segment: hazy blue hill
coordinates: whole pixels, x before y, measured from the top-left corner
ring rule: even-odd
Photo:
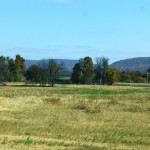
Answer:
[[[138,57],[136,58],[125,59],[123,60],[117,61],[111,64],[111,66],[116,66],[119,72],[120,71],[126,71],[124,70],[134,71],[147,72],[145,71],[149,68],[150,64],[150,57]]]
[[[60,63],[64,63],[65,68],[69,71],[71,71],[73,67],[78,61],[79,60],[75,60],[63,59],[53,59],[57,61],[56,62],[60,64]],[[27,68],[33,64],[37,64],[41,61],[39,60],[25,60],[25,62],[26,68]],[[47,59],[47,61],[48,61],[48,60]]]
[[[131,71],[135,71],[146,72],[147,68],[148,69],[150,65],[150,57],[136,57],[138,58],[133,58],[121,60],[115,62],[110,65],[111,66],[116,66],[119,72],[120,71],[127,71],[127,70]],[[77,60],[61,59],[53,59],[57,61],[56,62],[60,64],[62,62],[63,62],[65,67],[69,72],[72,71],[73,66],[79,61]],[[31,65],[34,64],[39,64],[37,63],[41,60],[27,60],[26,59],[25,64],[27,68]]]

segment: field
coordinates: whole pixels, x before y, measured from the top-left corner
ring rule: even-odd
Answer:
[[[146,150],[150,149],[150,87],[119,86],[109,86],[87,85],[86,86],[80,85],[57,85],[53,88],[49,87],[32,87],[17,85],[10,85],[6,86],[0,86],[0,149],[3,150],[58,150],[126,150]]]

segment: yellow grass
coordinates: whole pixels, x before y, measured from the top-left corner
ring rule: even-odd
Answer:
[[[0,149],[8,150],[12,149],[17,150],[27,149],[52,150],[62,150],[66,149],[75,150],[96,150],[107,149],[118,150],[122,149],[127,150],[127,149],[136,150],[146,150],[150,149],[150,98],[149,89],[145,87],[109,86],[93,86],[57,85],[53,88],[47,87],[27,87],[18,85],[14,86],[10,86],[0,87]],[[100,92],[104,90],[104,95]],[[129,94],[127,90],[131,90]],[[109,91],[116,92],[114,94]]]

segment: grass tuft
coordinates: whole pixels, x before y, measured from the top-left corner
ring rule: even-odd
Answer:
[[[46,98],[42,100],[47,104],[51,104],[55,105],[56,104],[60,104],[61,100],[61,98],[52,97],[48,97],[50,98]]]

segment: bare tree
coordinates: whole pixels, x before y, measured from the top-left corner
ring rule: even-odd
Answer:
[[[59,77],[61,73],[64,68],[64,67],[63,63],[59,64],[54,60],[52,59],[51,58],[48,62],[47,71],[48,69],[48,83],[53,87],[56,81]]]
[[[61,72],[64,68],[63,65],[64,67],[63,63],[59,64],[54,60],[52,59],[48,59],[50,60],[42,60],[36,65],[34,65],[30,66],[28,70],[27,71],[27,80],[29,80],[33,82],[41,84],[39,85],[42,86],[46,86],[44,85],[49,84],[53,87],[55,83],[59,77],[61,73]]]
[[[95,73],[95,80],[100,84],[104,85],[106,82],[107,71],[109,66],[108,63],[109,65],[109,59],[104,57],[99,57],[97,58],[96,58]]]

